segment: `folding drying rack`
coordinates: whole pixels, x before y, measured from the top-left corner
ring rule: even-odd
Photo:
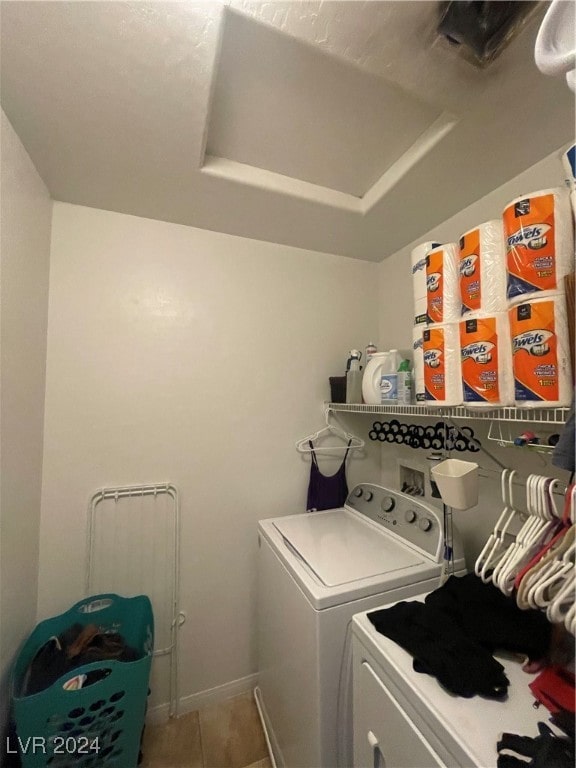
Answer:
[[[161,483],[99,489],[90,499],[89,508],[86,595],[111,592],[127,596],[147,594],[153,606],[155,626],[155,657],[169,656],[169,717],[177,716],[179,703],[178,688],[178,631],[186,616],[179,610],[179,570],[180,524],[178,490],[170,483]]]

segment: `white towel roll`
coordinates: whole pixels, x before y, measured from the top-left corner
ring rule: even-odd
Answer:
[[[459,347],[459,327],[457,323],[429,325],[423,332],[424,374],[427,405],[450,406],[460,405],[463,399]]]
[[[460,349],[464,406],[472,408],[490,409],[514,404],[514,382],[512,372],[512,359],[508,316],[506,312],[489,315],[481,313],[470,313],[459,323],[460,337]]]
[[[559,188],[536,191],[515,199],[503,211],[503,221],[507,255],[507,296],[510,304],[536,296],[549,296],[563,291],[563,277],[574,270],[574,244],[573,221],[567,188]]]
[[[427,256],[426,276],[427,288],[427,308],[428,322],[439,324],[459,321],[461,313],[458,274],[458,247],[456,243],[448,243],[432,249]]]
[[[507,308],[506,285],[507,276],[503,228],[501,220],[490,220],[473,228],[461,236],[459,242],[459,284],[462,315],[472,312],[482,312],[490,314],[498,312],[505,312]]]
[[[508,311],[512,344],[515,397],[516,405],[520,407],[553,407],[566,406],[570,404],[573,392],[570,364],[570,345],[568,333],[565,294],[558,293],[544,298],[533,298],[524,303],[513,306]]]
[[[421,312],[422,302],[426,303],[427,295],[426,272],[426,261],[428,252],[439,244],[435,242],[429,241],[420,244],[411,251],[411,264],[414,306],[414,324],[418,324],[424,322],[420,319],[423,313]],[[423,311],[425,316],[426,309]]]

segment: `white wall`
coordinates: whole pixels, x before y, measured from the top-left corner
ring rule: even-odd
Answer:
[[[382,261],[379,266],[380,348],[410,348],[412,343],[412,290],[410,260],[410,252],[418,243],[433,240],[440,242],[458,241],[460,235],[481,222],[499,217],[504,207],[514,198],[524,193],[550,187],[563,185],[565,176],[559,149],[491,193],[425,233],[417,240]],[[499,497],[499,477],[494,473],[489,473],[489,477],[481,480],[481,503],[474,509],[458,514],[457,521],[463,533],[469,566],[473,563],[488,535],[501,508]],[[470,424],[479,435],[483,436],[482,443],[505,465],[519,470],[523,476],[533,472],[566,478],[568,474],[553,468],[548,460],[523,451],[498,449],[497,443],[487,441],[486,424],[477,421]],[[390,482],[396,475],[397,457],[403,457],[418,461],[427,467],[426,450],[403,448],[398,449],[382,446],[382,483]],[[475,454],[475,459],[484,467],[499,470],[499,466],[484,454]],[[435,423],[427,420],[423,424]],[[461,454],[465,458],[472,454]],[[523,430],[518,426],[518,434]]]
[[[40,571],[38,607],[40,618],[60,611],[83,596],[87,499],[101,486],[170,480],[180,489],[182,512],[182,606],[189,618],[182,632],[181,694],[186,696],[242,678],[256,672],[255,621],[257,519],[304,510],[309,465],[295,449],[295,441],[323,425],[322,401],[329,398],[328,376],[342,374],[349,348],[364,346],[377,330],[377,265],[370,263],[55,202],[52,234]],[[349,481],[379,477],[379,452],[371,445],[372,457],[354,458],[349,467]]]
[[[0,566],[0,732],[5,719],[6,688],[9,669],[20,645],[35,624],[37,596],[45,375],[50,235],[52,204],[47,191],[3,111],[1,117],[1,310],[1,418]]]

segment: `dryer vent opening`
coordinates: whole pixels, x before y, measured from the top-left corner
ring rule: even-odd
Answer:
[[[524,0],[483,2],[476,1],[451,0],[438,3],[439,20],[436,32],[452,46],[460,48],[462,56],[478,67],[485,67],[497,58],[524,26],[531,14],[536,10],[538,3]]]

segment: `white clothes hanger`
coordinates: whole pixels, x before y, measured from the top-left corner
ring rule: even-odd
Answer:
[[[492,582],[507,595],[506,586],[510,565],[514,560],[528,531],[533,527],[535,519],[535,513],[533,487],[536,476],[531,474],[527,479],[526,483],[527,491],[527,506],[528,516],[516,535],[515,541],[509,545],[503,556],[499,560],[492,575]]]
[[[531,538],[530,531],[524,538],[524,551],[529,552],[532,558],[539,553],[538,546],[544,548],[540,558],[521,578],[515,599],[521,609],[545,609],[550,620],[562,621],[567,610],[571,610],[575,600],[574,589],[576,585],[574,574],[576,554],[575,533],[576,529],[573,522],[576,497],[574,485],[566,489],[564,510],[561,516],[552,494],[559,481],[555,479],[539,479],[531,477],[527,492],[530,510],[547,526],[540,538]],[[569,620],[565,620],[567,629],[571,631],[576,622],[572,614]],[[539,492],[539,497],[535,498],[535,492]],[[519,572],[526,566],[520,565]],[[532,528],[532,536],[536,535]],[[531,540],[533,545],[530,550]]]
[[[501,475],[501,490],[504,507],[502,512],[496,523],[494,528],[475,564],[475,572],[485,584],[492,580],[492,573],[490,573],[506,554],[508,546],[506,542],[505,537],[512,521],[518,512],[515,506],[513,495],[513,480],[516,474],[516,470],[504,469]]]
[[[560,484],[560,480],[554,478],[551,482],[548,487],[548,498],[549,504],[548,508],[550,513],[550,519],[552,520],[556,519],[561,520],[563,516],[563,512],[559,510],[554,497],[554,489]]]
[[[296,442],[296,448],[299,453],[311,453],[313,449],[316,452],[339,452],[346,451],[348,447],[352,450],[359,450],[365,446],[365,441],[358,437],[352,434],[347,432],[337,425],[330,422],[330,411],[326,408],[325,413],[326,426],[314,433],[303,438]],[[314,446],[311,448],[309,443],[317,440],[322,437],[330,435],[336,437],[342,440],[346,444],[333,446],[329,445],[325,446]]]
[[[531,489],[532,475],[526,480],[527,491],[528,516],[516,536],[515,540],[511,543],[500,557],[496,565],[492,574],[492,582],[501,589],[500,580],[502,574],[517,550],[524,531],[531,525],[533,512],[532,505],[532,496],[528,489]]]
[[[543,556],[523,577],[518,590],[517,599],[520,608],[545,608],[556,592],[545,591],[548,586],[552,584],[556,575],[570,556],[569,551],[574,545],[574,537],[575,531],[574,527],[570,526],[559,533],[555,538],[554,542],[550,548]]]
[[[549,517],[555,524],[550,542],[545,546],[540,558],[535,563],[523,576],[518,587],[516,598],[518,606],[523,609],[534,608],[532,609],[545,608],[557,593],[563,582],[563,574],[567,569],[571,568],[570,549],[573,545],[575,529],[571,523],[573,512],[574,495],[570,486],[566,491],[564,509],[561,516],[552,494],[559,481],[553,478],[548,486]]]
[[[574,603],[567,613],[565,617],[564,623],[567,630],[576,636],[576,603]]]
[[[534,607],[543,608],[549,605],[558,593],[573,569],[576,551],[576,545],[574,537],[574,529],[572,526],[562,537],[551,561],[542,571],[529,591],[529,597]]]
[[[548,478],[538,476],[534,483],[533,487],[535,495],[535,501],[534,508],[535,512],[533,522],[522,535],[520,543],[522,549],[526,550],[535,544],[539,539],[544,530],[548,528],[548,523],[557,521],[555,517],[551,512],[548,502],[549,496],[548,492],[549,488],[549,483]]]
[[[501,473],[501,493],[503,505],[503,509],[491,533],[475,562],[474,570],[476,575],[485,583],[491,579],[484,579],[486,564],[498,540],[499,534],[504,521],[509,513],[508,501],[506,497],[506,479],[510,470],[504,469]]]
[[[537,553],[550,539],[556,529],[555,525],[544,521],[540,521],[537,527],[533,528],[523,543],[519,544],[506,566],[499,576],[499,585],[504,594],[510,595],[514,589],[516,577],[521,570],[529,563]]]
[[[558,623],[564,621],[566,615],[574,604],[575,599],[576,575],[574,568],[572,568],[571,572],[567,575],[565,583],[548,606],[546,613],[549,620]]]
[[[496,584],[504,594],[510,595],[514,588],[516,576],[530,561],[541,547],[545,545],[557,531],[559,518],[556,516],[557,510],[552,497],[552,491],[558,481],[542,476],[531,475],[527,482],[527,488],[528,506],[531,516],[520,532],[507,557],[499,564],[493,576]]]

